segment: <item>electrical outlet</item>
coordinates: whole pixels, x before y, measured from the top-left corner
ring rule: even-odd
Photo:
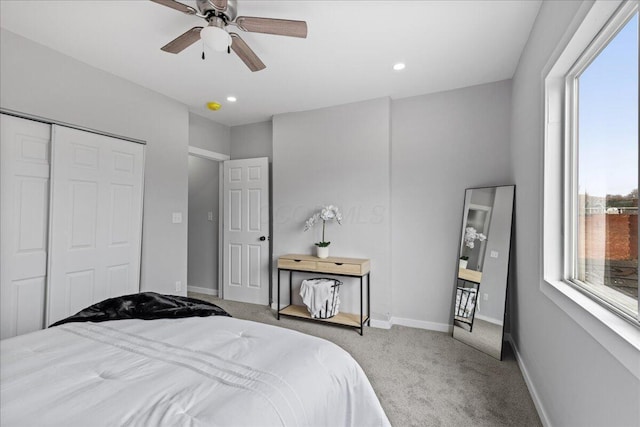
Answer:
[[[213,221],[213,212],[209,211],[211,212],[208,212],[208,221]]]
[[[172,215],[172,223],[182,223],[182,213],[180,212],[173,212]]]
[[[182,288],[182,284],[181,281],[176,281],[175,284],[175,290],[176,292],[180,292]]]
[[[483,295],[483,299],[484,301],[488,301],[489,297],[488,293],[484,293]]]
[[[498,258],[499,254],[499,252],[497,251],[494,250],[490,251],[490,257],[493,258]]]

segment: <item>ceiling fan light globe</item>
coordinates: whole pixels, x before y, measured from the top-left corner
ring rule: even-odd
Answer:
[[[232,41],[231,37],[227,31],[218,27],[214,26],[208,26],[203,28],[200,32],[200,37],[208,47],[216,51],[222,52],[226,52]]]

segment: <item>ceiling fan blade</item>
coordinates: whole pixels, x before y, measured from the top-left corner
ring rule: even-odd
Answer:
[[[202,29],[202,27],[194,27],[181,35],[167,44],[160,49],[166,52],[177,54],[191,45],[195,42],[200,39],[200,32]]]
[[[151,0],[151,1],[179,11],[190,15],[194,15],[198,12],[195,8],[185,5],[174,0]]]
[[[235,22],[239,28],[245,31],[286,36],[303,38],[307,38],[307,25],[305,21],[300,21],[268,18],[248,17],[241,16],[236,19]]]
[[[227,0],[209,0],[209,1],[211,4],[216,10],[224,12],[227,8]]]
[[[251,49],[238,34],[234,33],[229,33],[233,40],[232,41],[231,48],[252,72],[259,71],[267,67],[260,59]]]

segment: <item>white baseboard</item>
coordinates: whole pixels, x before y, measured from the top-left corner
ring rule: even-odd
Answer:
[[[391,317],[391,325],[398,325],[416,328],[435,331],[451,333],[453,329],[452,325],[433,322],[423,321],[411,319],[395,317]]]
[[[394,325],[398,325],[421,329],[451,333],[453,329],[452,325],[438,323],[397,317],[392,317],[387,321],[372,318],[369,326],[382,329],[390,329]]]
[[[539,416],[544,427],[551,427],[551,424],[537,392],[522,358],[516,345],[512,338],[511,334],[505,333],[505,340],[509,342],[513,350],[517,362],[522,374]]]
[[[392,325],[393,324],[389,321],[373,319],[373,317],[370,322],[370,326],[375,328],[384,329],[390,329]]]
[[[370,323],[370,327],[389,330],[394,325],[398,325],[434,331],[450,333],[453,331],[453,325],[410,319],[394,317],[392,317],[388,320],[384,320],[371,318]],[[276,302],[271,303],[271,309],[276,310]],[[281,308],[287,307],[286,304],[281,304]]]
[[[192,292],[199,293],[207,295],[216,296],[218,295],[218,290],[209,288],[194,286],[187,286],[187,288],[188,292]]]
[[[498,319],[496,319],[476,313],[474,317],[496,325],[503,326],[503,321]]]

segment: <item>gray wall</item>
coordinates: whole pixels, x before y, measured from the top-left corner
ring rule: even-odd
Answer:
[[[392,211],[392,254],[393,317],[411,319],[413,325],[446,330],[451,322],[455,281],[456,277],[465,192],[465,188],[511,184],[509,144],[511,81],[503,81],[451,91],[397,100],[392,103],[391,183]]]
[[[186,106],[164,96],[92,67],[7,31],[0,29],[0,107],[15,110],[102,131],[147,141],[145,157],[145,184],[141,289],[169,293],[186,294],[187,266],[187,148],[189,136],[189,118]],[[182,212],[183,223],[172,224],[172,212]],[[175,281],[182,281],[182,292],[175,292]]]
[[[188,199],[189,203],[188,226],[188,285],[218,291],[218,260],[219,188],[219,162],[193,156],[189,156],[189,182]],[[213,215],[213,220],[209,222],[208,215],[211,211]]]
[[[303,233],[304,221],[322,205],[333,204],[342,209],[344,216],[343,226],[330,223],[327,230],[327,240],[331,241],[330,254],[334,256],[370,258],[372,263],[372,318],[387,321],[391,311],[390,190],[390,101],[386,98],[311,111],[278,115],[273,118],[273,200],[274,222],[273,233],[274,257],[289,253],[315,254],[314,242],[321,241],[321,226]],[[345,277],[341,310],[355,312],[359,311],[355,280]]]
[[[541,226],[542,186],[543,101],[542,70],[583,2],[557,1],[543,3],[513,80],[512,149],[513,174],[516,185],[516,249],[515,276],[517,281],[511,292],[511,333],[534,391],[551,426],[637,426],[640,421],[640,383],[606,348],[541,292]],[[615,344],[616,340],[609,339],[607,345]]]
[[[231,129],[227,126],[215,122],[190,112],[189,115],[189,145],[195,147],[223,154],[230,155]]]
[[[314,253],[313,243],[319,240],[319,228],[302,234],[303,221],[322,203],[334,203],[341,207],[354,225],[347,223],[341,227],[332,224],[328,230],[331,255],[372,257],[368,249],[358,249],[359,255],[346,252],[347,247],[368,248],[373,245],[363,245],[363,235],[377,236],[385,232],[386,221],[392,221],[393,238],[383,255],[384,273],[392,276],[383,290],[386,307],[377,307],[381,291],[374,289],[373,306],[377,320],[388,320],[390,314],[401,324],[405,318],[414,326],[447,329],[450,322],[457,265],[458,242],[464,202],[464,190],[468,187],[510,184],[509,123],[511,92],[510,80],[470,88],[392,101],[386,117],[379,111],[363,113],[355,111],[364,106],[378,106],[379,100],[275,117],[272,130],[269,122],[231,128],[231,158],[240,158],[273,155],[274,190],[274,257],[290,252]],[[392,182],[389,194],[391,205],[354,206],[354,200],[365,201],[379,190],[372,182],[382,182],[380,189],[386,192],[384,180]],[[383,127],[391,118],[391,138],[383,143],[379,141],[386,135]],[[372,285],[380,280],[379,260],[375,262]],[[345,294],[345,304],[356,299]],[[376,178],[371,182],[366,181],[372,174]],[[344,198],[345,202],[336,202],[337,197]],[[368,193],[364,199],[361,191]]]
[[[231,144],[230,151],[231,159],[242,159],[267,157],[271,164],[273,155],[272,140],[273,125],[271,121],[231,127]]]

